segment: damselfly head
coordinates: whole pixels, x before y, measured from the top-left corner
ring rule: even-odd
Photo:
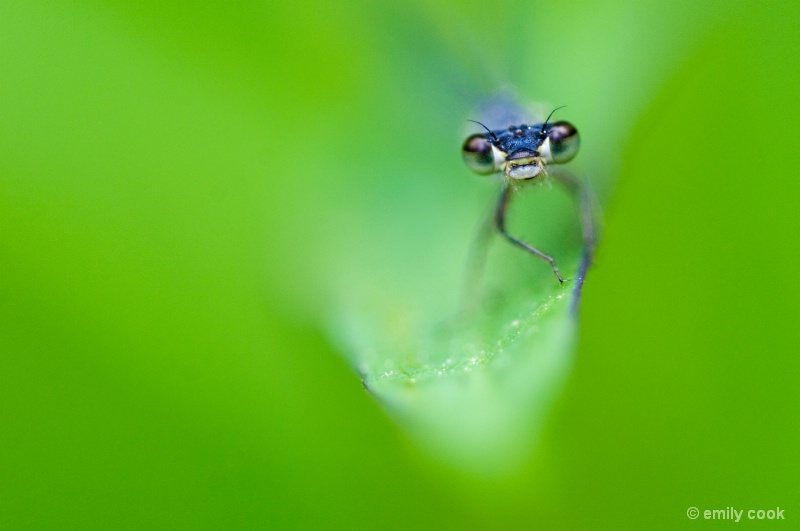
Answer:
[[[478,122],[486,130],[486,134],[482,133],[471,135],[462,145],[462,155],[467,166],[473,171],[480,174],[490,174],[503,171],[510,180],[531,180],[543,172],[547,164],[561,164],[570,161],[577,153],[580,143],[577,129],[569,122],[561,121],[550,124],[546,121],[540,124],[511,126],[506,129],[492,131]]]

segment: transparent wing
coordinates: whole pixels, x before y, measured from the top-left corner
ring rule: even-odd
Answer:
[[[552,107],[546,104],[534,103],[525,103],[511,86],[507,86],[483,98],[478,99],[470,119],[479,121],[492,130],[504,129],[512,125],[541,123],[547,115],[547,109]],[[468,123],[465,127],[464,133],[465,137],[473,133],[485,131],[475,123]]]

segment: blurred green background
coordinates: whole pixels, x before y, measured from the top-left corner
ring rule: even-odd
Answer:
[[[424,2],[392,5],[366,2],[173,4],[150,2],[2,3],[0,17],[0,527],[7,529],[116,528],[419,528],[666,529],[715,525],[687,519],[686,509],[785,509],[785,527],[800,521],[798,395],[800,329],[798,133],[798,8],[791,2],[624,2],[611,0],[537,3]],[[592,180],[605,207],[605,237],[585,288],[575,367],[528,459],[510,476],[483,480],[440,464],[418,448],[365,391],[330,332],[344,305],[366,300],[407,306],[409,293],[447,294],[457,285],[472,231],[496,190],[468,173],[459,158],[463,129],[478,97],[512,84],[524,99],[569,105],[562,116],[580,127],[583,144],[576,166]]]

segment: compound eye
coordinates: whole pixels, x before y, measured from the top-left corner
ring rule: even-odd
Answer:
[[[551,124],[548,134],[550,146],[550,152],[553,162],[558,163],[565,163],[571,160],[577,154],[580,143],[579,135],[577,130],[570,122],[561,121]]]
[[[491,141],[485,136],[478,133],[467,138],[462,148],[462,156],[468,168],[477,173],[482,174],[489,174],[495,172],[494,150]]]

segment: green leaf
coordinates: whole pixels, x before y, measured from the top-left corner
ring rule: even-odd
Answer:
[[[348,283],[345,297],[332,328],[345,355],[362,378],[364,386],[433,458],[470,473],[490,476],[508,473],[530,454],[540,427],[572,367],[577,328],[577,304],[580,293],[579,271],[580,243],[579,230],[567,197],[557,197],[548,190],[536,190],[522,196],[509,214],[512,227],[523,225],[519,221],[549,213],[537,237],[564,260],[558,265],[570,280],[561,286],[547,264],[501,240],[493,247],[481,282],[468,276],[471,289],[466,298],[460,295],[452,273],[446,274],[451,289],[432,294],[423,287],[415,290],[413,281],[396,273],[397,284],[388,282],[368,295],[355,293],[356,282]],[[457,254],[446,257],[450,263],[426,269],[428,279],[434,270],[449,271],[460,261]],[[426,247],[438,248],[436,241],[421,241],[418,256],[423,261]]]
[[[472,118],[469,104],[457,95],[471,92],[446,59],[474,49],[459,44],[459,28],[448,28],[448,17],[432,17],[436,27],[423,33],[429,38],[439,30],[448,36],[452,54],[423,53],[415,56],[412,69],[405,60],[411,44],[393,49],[398,61],[391,62],[391,74],[401,81],[382,88],[378,104],[362,98],[355,131],[369,131],[368,143],[348,152],[347,170],[326,178],[329,188],[320,194],[326,201],[351,208],[330,210],[332,247],[327,249],[322,289],[332,292],[334,304],[323,311],[340,350],[362,379],[368,390],[423,448],[436,459],[477,474],[499,475],[513,470],[530,455],[549,409],[570,372],[577,338],[575,283],[560,287],[546,264],[501,241],[494,243],[478,294],[466,302],[479,310],[468,319],[463,319],[462,270],[471,235],[487,211],[492,193],[458,161],[459,125]],[[516,82],[524,99],[536,99],[551,106],[569,105],[558,117],[575,123],[584,138],[580,154],[570,165],[578,176],[594,184],[601,203],[609,199],[625,140],[638,110],[643,109],[668,65],[678,59],[688,42],[654,37],[698,22],[678,18],[673,7],[656,10],[633,10],[621,3],[612,10],[595,6],[571,14],[570,24],[562,28],[557,61],[548,61],[545,76],[537,55],[516,56],[505,82]],[[516,198],[509,216],[510,232],[555,257],[566,278],[576,278],[581,254],[580,229],[570,197],[535,186]],[[594,69],[610,56],[634,73],[623,80]],[[586,48],[586,37],[601,30],[617,37],[610,40],[596,39],[602,46]],[[629,27],[647,28],[651,41],[643,46]],[[383,62],[369,72],[378,79]],[[515,38],[515,47],[525,48],[519,38]],[[536,32],[525,35],[539,42]]]

